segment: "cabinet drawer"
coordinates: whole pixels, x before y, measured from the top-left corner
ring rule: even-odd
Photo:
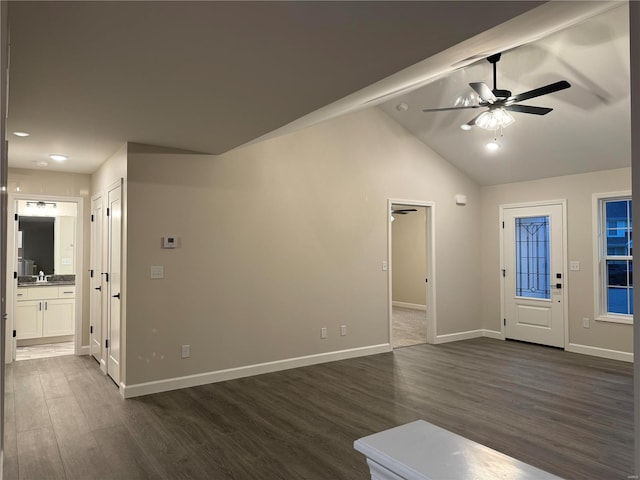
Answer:
[[[58,298],[74,298],[75,296],[75,285],[69,285],[67,286],[62,286],[58,287]]]
[[[54,299],[58,298],[59,293],[58,291],[59,287],[55,286],[49,287],[26,287],[18,288],[17,295],[17,301],[30,300],[35,300]]]

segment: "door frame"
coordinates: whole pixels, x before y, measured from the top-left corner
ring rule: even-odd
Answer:
[[[77,205],[75,234],[74,238],[75,246],[75,256],[76,274],[75,285],[76,289],[75,308],[74,355],[80,355],[85,353],[82,344],[83,331],[82,327],[83,289],[83,276],[84,268],[83,257],[84,222],[83,197],[74,197],[59,195],[50,195],[19,193],[9,194],[7,223],[7,278],[7,306],[7,332],[12,332],[15,326],[15,307],[17,282],[13,277],[13,272],[17,272],[17,230],[14,218],[17,211],[17,200],[28,200],[75,203]],[[7,364],[15,360],[16,339],[11,335],[7,334],[6,353],[5,358]]]
[[[392,288],[392,204],[399,204],[416,207],[425,207],[426,212],[425,232],[426,264],[426,273],[428,281],[425,286],[426,290],[426,312],[425,312],[427,323],[427,344],[435,344],[437,336],[436,333],[437,328],[436,311],[436,287],[435,230],[435,202],[430,201],[412,200],[393,198],[387,198],[387,260],[388,312],[389,344],[393,346]]]
[[[562,210],[562,236],[563,262],[562,266],[563,284],[562,295],[563,309],[564,349],[566,350],[569,343],[569,325],[568,296],[569,282],[567,264],[568,266],[568,259],[567,212],[567,199],[557,199],[555,200],[541,201],[507,204],[499,205],[499,223],[500,269],[499,273],[500,283],[500,325],[501,339],[506,339],[505,314],[505,279],[502,274],[502,270],[505,268],[504,247],[504,229],[502,226],[504,219],[504,211],[508,209],[547,206],[551,205],[560,206]]]

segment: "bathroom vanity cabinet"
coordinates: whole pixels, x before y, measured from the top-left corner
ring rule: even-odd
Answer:
[[[75,285],[61,285],[59,286],[46,286],[18,287],[17,292],[15,319],[16,339],[31,339],[45,337],[51,337],[74,334],[75,318]]]

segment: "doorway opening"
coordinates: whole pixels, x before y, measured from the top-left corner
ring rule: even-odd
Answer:
[[[81,291],[80,279],[82,252],[81,200],[73,198],[59,198],[30,195],[15,195],[10,204],[13,208],[8,246],[9,264],[13,265],[7,290],[10,310],[8,329],[13,335],[8,335],[7,362],[77,354],[81,347]]]
[[[388,203],[389,233],[388,239],[389,279],[389,308],[390,342],[393,348],[397,348],[435,342],[435,291],[433,235],[433,226],[434,205],[429,202],[390,199]]]

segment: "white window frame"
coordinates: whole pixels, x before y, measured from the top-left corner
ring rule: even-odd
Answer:
[[[604,229],[606,220],[604,206],[606,201],[625,200],[631,199],[631,191],[624,191],[593,194],[592,200],[593,224],[593,247],[594,256],[593,260],[594,272],[594,319],[598,321],[626,324],[633,324],[633,315],[619,314],[611,313],[607,312],[606,271],[606,258]]]

